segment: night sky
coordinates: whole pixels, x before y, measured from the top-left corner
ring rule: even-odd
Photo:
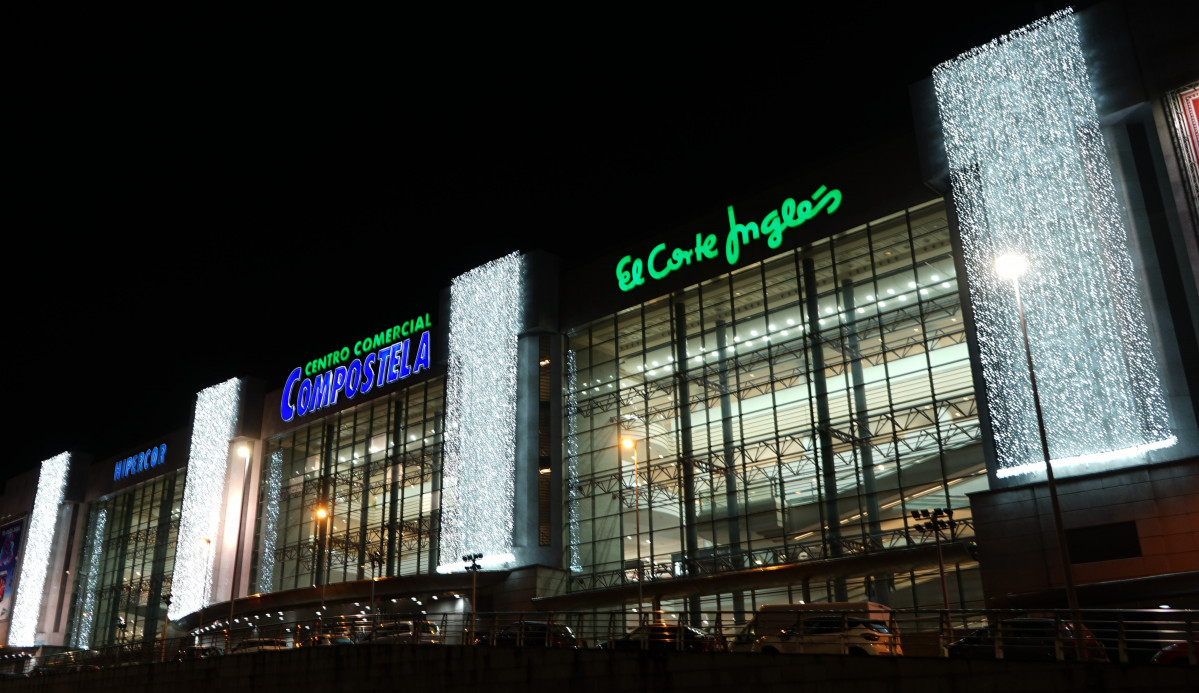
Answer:
[[[108,457],[188,425],[195,392],[235,375],[258,375],[274,390],[293,366],[431,305],[452,276],[509,251],[545,248],[572,263],[585,262],[584,248],[674,226],[714,207],[787,180],[813,162],[912,129],[907,89],[938,63],[1062,7],[1064,3],[1011,2],[990,11],[959,2],[811,6],[807,2],[785,12],[695,15],[686,5],[671,15],[615,6],[570,7],[570,16],[503,11],[373,16],[276,15],[47,16],[9,27],[19,38],[8,72],[6,235],[6,335],[8,440],[15,441],[0,477],[8,477],[68,448]]]

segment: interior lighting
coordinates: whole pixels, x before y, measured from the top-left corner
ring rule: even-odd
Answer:
[[[20,577],[13,607],[8,640],[8,645],[28,647],[36,645],[35,641],[58,516],[59,506],[63,501],[70,464],[70,454],[64,452],[42,462],[25,543]]]
[[[1019,284],[1050,454],[1054,467],[1100,461],[1108,465],[1175,443],[1154,350],[1139,297],[1139,289],[1083,55],[1076,16],[1067,8],[938,66],[933,74],[960,228],[970,299],[974,309],[982,370],[990,401],[998,478],[1045,471],[1029,374],[1014,297],[1016,289],[995,262],[1006,252],[1024,253],[1030,266]]]
[[[241,394],[241,383],[237,378],[202,390],[197,397],[176,550],[171,603],[168,608],[168,618],[175,619],[198,610],[210,602],[210,584],[206,578],[210,573],[214,554],[200,541],[202,537],[219,537],[222,503],[216,499],[223,499],[229,460],[229,444],[235,434]]]

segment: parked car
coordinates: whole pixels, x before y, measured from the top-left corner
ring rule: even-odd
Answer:
[[[518,621],[506,626],[497,632],[493,638],[489,632],[476,633],[474,644],[484,646],[533,647],[542,647],[576,649],[584,646],[570,628],[559,623],[540,621]]]
[[[723,640],[693,627],[661,621],[655,621],[637,627],[624,636],[599,644],[598,648],[625,651],[647,650],[662,651],[725,652],[728,648]]]
[[[426,620],[413,619],[389,622],[381,625],[366,638],[366,642],[373,644],[440,644],[442,639],[436,625]]]
[[[324,634],[317,634],[312,636],[298,645],[302,647],[325,646],[351,645],[355,642],[346,635],[341,633],[331,634],[326,633]]]
[[[1188,655],[1188,643],[1184,641],[1167,644],[1155,654],[1154,654],[1150,661],[1154,664],[1166,664],[1185,665],[1189,664]],[[1199,648],[1191,644],[1190,651],[1195,653],[1196,657],[1199,658]]]
[[[77,651],[69,651],[48,655],[43,659],[41,665],[34,670],[35,675],[44,675],[62,673],[86,671],[100,671],[101,653],[95,650],[79,650]]]
[[[232,653],[237,654],[273,651],[283,651],[293,649],[285,640],[270,638],[251,638],[241,641],[238,645],[233,648]]]
[[[1022,660],[1055,660],[1059,658],[1071,660],[1076,658],[1076,642],[1081,648],[1083,661],[1108,661],[1105,646],[1083,625],[1076,634],[1073,624],[1066,620],[1028,617],[1007,619],[994,626],[981,628],[948,646],[949,657],[960,658],[991,659],[996,657],[996,640],[1003,659]]]
[[[899,656],[903,654],[897,630],[893,626],[892,612],[888,606],[872,602],[840,602],[835,603],[781,604],[763,605],[734,641],[734,650],[775,654],[816,654],[881,655]]]
[[[893,655],[903,655],[897,638],[892,635],[884,623],[853,617],[844,618],[833,615],[803,617],[796,624],[773,633],[759,634],[749,651],[769,654],[786,653],[809,654]]]
[[[221,649],[213,646],[192,645],[179,648],[175,661],[191,661],[221,656],[224,654]]]

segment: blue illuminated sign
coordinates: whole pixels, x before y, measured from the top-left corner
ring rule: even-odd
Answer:
[[[295,418],[336,404],[340,395],[344,394],[347,399],[419,373],[431,366],[429,315],[425,314],[355,343],[352,349],[348,346],[308,362],[304,367],[296,367],[287,378],[281,400],[280,414],[283,421],[290,422]],[[411,342],[419,332],[419,338],[414,349]]]
[[[129,477],[165,463],[167,446],[164,442],[158,446],[123,459],[116,462],[114,470],[114,481]]]

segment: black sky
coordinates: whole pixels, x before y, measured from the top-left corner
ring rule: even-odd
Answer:
[[[1016,1],[988,9],[960,2],[913,2],[737,13],[681,7],[671,14],[600,6],[557,9],[565,14],[454,11],[384,16],[102,15],[41,17],[13,27],[19,50],[10,66],[7,205],[6,344],[9,451],[1,477],[21,471],[66,448],[107,456],[186,425],[194,392],[231,376],[254,375],[276,384],[300,361],[422,307],[456,274],[503,253],[540,247],[568,256],[584,244],[679,224],[713,206],[785,180],[807,163],[912,128],[907,88],[942,61],[1065,5]]]

